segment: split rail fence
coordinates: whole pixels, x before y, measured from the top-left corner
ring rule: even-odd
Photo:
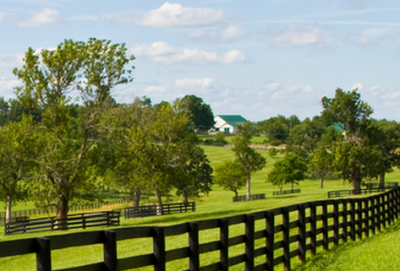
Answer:
[[[266,197],[265,193],[261,193],[263,194],[251,194],[250,197],[250,201],[258,200],[262,200],[266,198]],[[247,196],[245,195],[242,195],[233,197],[233,202],[247,201]]]
[[[380,231],[398,219],[400,208],[400,189],[396,188],[384,193],[363,198],[358,198],[316,201],[282,207],[270,210],[218,219],[184,223],[177,225],[162,227],[138,227],[70,234],[57,236],[0,242],[0,258],[31,253],[36,253],[37,271],[50,271],[52,266],[51,255],[52,251],[65,248],[99,244],[103,245],[104,261],[78,267],[78,266],[61,269],[71,271],[128,270],[152,265],[155,271],[165,271],[167,266],[182,270],[227,270],[231,267],[239,265],[240,269],[251,270],[272,270],[280,264],[284,270],[291,270],[291,262],[298,258],[301,262],[305,262],[307,253],[315,254],[318,247],[322,246],[325,250],[340,243],[367,237]],[[153,252],[124,258],[117,258],[117,241],[128,240],[135,240],[148,237],[152,242]],[[187,243],[180,247],[172,249],[166,245],[179,238],[187,238]],[[217,234],[215,239],[204,238],[210,234],[210,230]],[[176,261],[185,263],[183,267],[177,267]],[[132,251],[136,250],[132,241]],[[236,252],[239,244],[240,252]],[[232,250],[235,245],[236,250]]]
[[[195,202],[188,202],[186,203],[180,203],[164,204],[159,207],[157,205],[153,205],[133,207],[128,207],[123,209],[124,218],[127,219],[139,217],[155,216],[159,213],[157,212],[159,208],[162,209],[162,214],[164,215],[176,213],[189,212],[195,212],[195,206],[196,208]]]
[[[5,235],[38,232],[58,230],[62,229],[64,227],[71,229],[81,228],[84,229],[91,227],[108,226],[119,226],[120,222],[120,211],[106,211],[108,212],[86,213],[68,215],[67,219],[58,219],[55,217],[41,218],[15,222],[5,223]]]
[[[54,206],[46,209],[33,209],[16,211],[12,211],[11,214],[12,221],[25,220],[29,217],[34,216],[46,216],[50,214],[56,214],[56,210]],[[128,202],[125,200],[114,200],[112,201],[108,201],[101,203],[99,203],[99,202],[87,205],[75,205],[69,206],[69,211],[71,212],[92,210],[96,209],[100,209],[101,207],[106,206],[118,204],[123,204]],[[0,212],[0,225],[4,225],[6,216],[6,212]],[[18,218],[22,218],[23,219],[18,219]]]

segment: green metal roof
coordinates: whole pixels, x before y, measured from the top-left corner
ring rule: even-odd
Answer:
[[[246,119],[239,115],[218,115],[218,117],[219,117],[226,121],[226,122],[234,127],[238,126],[237,125],[247,121]]]

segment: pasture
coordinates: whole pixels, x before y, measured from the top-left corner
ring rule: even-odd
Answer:
[[[151,217],[126,220],[121,219],[121,227],[167,225],[178,224],[182,222],[201,220],[224,217],[270,209],[302,202],[312,201],[327,198],[327,191],[351,189],[350,184],[344,184],[340,179],[328,180],[324,182],[324,189],[318,189],[318,180],[305,180],[294,188],[301,188],[302,193],[297,194],[272,197],[272,191],[279,189],[266,182],[267,175],[276,160],[282,158],[281,154],[274,158],[269,157],[266,150],[258,151],[267,158],[267,166],[261,171],[253,174],[251,190],[252,194],[266,193],[266,200],[232,203],[233,192],[223,190],[219,187],[214,185],[209,195],[196,199],[197,204],[195,213],[176,214],[159,217]],[[82,265],[102,261],[102,245],[88,246],[52,251],[53,269],[57,269]],[[118,257],[121,258],[151,252],[152,246],[152,239],[144,238],[134,242],[130,240],[118,242]],[[17,256],[0,259],[1,270],[35,270],[35,254],[23,256]],[[227,160],[233,159],[233,153],[230,148],[221,147],[203,146],[213,167]],[[83,231],[81,230],[71,230],[67,232],[54,232],[8,236],[4,236],[4,228],[0,228],[0,241],[48,235],[62,234]],[[167,241],[167,250],[187,245],[187,239],[181,238],[172,238]],[[168,270],[180,270],[186,268],[186,261],[177,261],[168,265]],[[218,231],[211,231],[205,236],[201,237],[203,242],[218,239]],[[395,181],[399,179],[400,172],[396,169],[393,173],[387,175],[387,181]],[[169,197],[165,198],[165,202],[174,202],[182,200],[171,192]],[[29,204],[22,203],[15,208],[32,208]],[[240,246],[232,250],[233,255],[240,252],[244,248]],[[298,270],[314,270],[311,265],[303,266]],[[244,230],[238,226],[231,230],[239,234]],[[344,245],[344,247],[355,246],[357,242]],[[244,186],[238,195],[246,194]],[[94,228],[90,230],[110,229],[108,228]],[[207,257],[218,257],[218,255],[207,255]],[[364,244],[370,239],[361,241]],[[200,261],[208,261],[205,257]],[[239,266],[237,270],[241,270],[244,268]],[[331,270],[344,270],[340,268]],[[280,266],[275,270],[281,270]],[[329,252],[322,255],[329,255]],[[340,249],[340,247],[332,251]]]

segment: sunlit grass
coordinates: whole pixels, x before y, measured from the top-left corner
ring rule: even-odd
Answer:
[[[327,180],[324,184],[324,189],[318,189],[319,184],[318,180],[306,180],[300,183],[296,188],[301,188],[301,193],[297,194],[272,197],[272,191],[279,189],[266,182],[268,172],[272,169],[274,162],[282,157],[280,153],[275,159],[271,158],[266,150],[258,150],[261,154],[267,158],[267,166],[261,171],[252,175],[252,194],[266,193],[266,200],[232,203],[233,192],[223,190],[215,184],[208,196],[196,199],[196,212],[169,215],[158,217],[151,217],[126,220],[122,218],[120,227],[150,226],[161,225],[172,225],[188,221],[203,220],[225,217],[254,212],[304,202],[326,199],[328,191],[337,190],[351,189],[350,184],[345,184],[340,180]],[[58,269],[89,264],[102,261],[103,254],[101,245],[95,245],[52,251],[53,268]],[[118,257],[122,258],[145,253],[152,253],[152,238],[142,238],[140,239],[122,241],[118,242]],[[34,254],[0,259],[0,271],[36,270]],[[234,160],[233,152],[227,147],[219,147],[203,146],[214,168],[225,160]],[[36,237],[40,236],[85,231],[90,230],[76,230],[64,232],[51,232],[9,236],[4,236],[4,228],[0,228],[0,241]],[[166,244],[169,249],[187,246],[187,234],[180,236],[167,238]],[[203,243],[219,239],[219,230],[211,230],[207,232],[200,232],[200,242]],[[187,269],[187,259],[168,263],[167,270],[178,270]],[[216,252],[201,255],[202,265],[215,261],[220,255]],[[381,242],[388,242],[388,246],[397,249],[396,241],[387,241],[400,237],[396,230],[400,225],[384,234],[396,234],[396,236]],[[230,227],[230,236],[243,234],[244,224]],[[317,265],[324,265],[329,259],[323,260],[318,264],[318,256],[310,261],[311,265],[303,266],[301,270],[315,270],[309,269],[313,262]],[[230,248],[229,255],[237,255],[243,253],[243,245]],[[397,181],[400,175],[400,171],[396,170],[387,176],[387,181]],[[336,269],[314,269],[318,270],[396,270],[396,268],[382,269],[349,269],[340,267]],[[168,200],[174,202],[182,200],[172,193]],[[239,265],[229,270],[243,270],[243,265]],[[353,253],[353,257],[361,257],[361,251]],[[111,229],[105,227],[89,229],[96,230]],[[343,245],[344,249],[349,247],[356,242]],[[263,223],[258,223],[258,228],[266,227]],[[375,257],[376,265],[381,261],[379,257]],[[332,252],[346,253],[334,248]],[[245,194],[244,186],[238,194]],[[367,246],[369,241],[360,241]],[[337,256],[328,256],[333,258],[335,263]],[[289,185],[283,189],[290,189]],[[256,246],[263,244],[256,242]],[[151,267],[143,270],[152,270]],[[379,250],[382,246],[376,246]],[[328,252],[321,255],[328,255]],[[26,207],[33,208],[28,205]]]

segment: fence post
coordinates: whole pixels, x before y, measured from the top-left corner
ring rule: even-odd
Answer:
[[[254,237],[255,223],[255,219],[254,215],[246,215],[245,234],[246,238],[245,245],[246,265],[246,271],[252,271],[254,268]]]
[[[228,271],[229,265],[229,258],[228,254],[229,246],[229,228],[228,219],[224,218],[220,220],[220,245],[221,243],[220,252],[220,257],[221,271]]]
[[[377,201],[375,195],[371,200],[371,223],[372,235],[375,235],[376,231],[376,215]]]
[[[343,242],[347,242],[348,230],[348,224],[347,220],[348,216],[347,207],[348,200],[347,199],[343,201],[342,205],[343,211],[342,209],[343,215],[343,221],[342,234],[342,238]]]
[[[350,237],[352,241],[355,241],[355,208],[355,201],[356,200],[352,199],[350,201],[351,210],[350,211]]]
[[[299,258],[299,262],[304,263],[306,259],[306,223],[305,208],[304,204],[299,204],[297,205],[298,211],[298,224],[299,222],[298,228],[299,242],[298,240]]]
[[[290,237],[289,220],[289,209],[285,207],[283,208],[282,209],[282,215],[283,235],[283,261],[284,269],[285,271],[289,271],[291,270],[290,261],[290,245],[289,241]]]
[[[356,231],[357,235],[357,238],[361,240],[362,238],[363,229],[366,227],[363,228],[363,219],[362,215],[363,207],[363,199],[359,198],[361,199],[357,199],[356,204],[357,202],[357,207],[356,211],[357,215],[357,220],[356,225],[357,223],[357,228],[358,230]]]
[[[365,236],[368,238],[370,235],[371,224],[370,205],[370,199],[363,198],[364,206],[364,218]]]
[[[310,230],[311,234],[310,239],[311,250],[311,254],[314,255],[316,254],[316,234],[317,236],[316,229],[316,204],[315,202],[311,202],[310,205]]]
[[[378,194],[377,199],[377,228],[380,233],[381,231],[382,218],[381,205],[381,198]]]
[[[166,270],[165,251],[165,237],[164,228],[162,227],[155,227],[157,226],[153,227],[154,234],[153,239],[153,251],[155,259],[154,268],[155,271],[164,271]]]
[[[51,271],[51,258],[50,239],[48,238],[36,238],[37,245],[36,258],[37,267],[37,271]]]
[[[273,271],[274,269],[274,238],[275,220],[275,216],[274,212],[268,211],[264,214],[266,214],[266,250],[267,256],[266,254],[267,264],[267,270]]]
[[[190,252],[189,257],[190,265],[189,270],[192,271],[197,271],[200,269],[199,254],[199,234],[198,223],[194,222],[190,222],[188,223],[189,229],[189,248]]]
[[[322,228],[322,232],[323,238],[322,236],[323,244],[323,248],[325,251],[329,249],[328,236],[328,216],[327,207],[327,203],[328,202],[324,201],[322,203],[322,220],[323,224]]]
[[[334,244],[336,247],[339,243],[339,203],[336,199],[333,203],[333,208],[334,206],[333,213],[334,211],[333,222],[333,232]]]
[[[107,230],[108,231],[104,231],[104,235],[105,239],[103,243],[104,259],[104,263],[107,268],[106,270],[109,271],[117,271],[117,244],[116,233],[115,231]]]

